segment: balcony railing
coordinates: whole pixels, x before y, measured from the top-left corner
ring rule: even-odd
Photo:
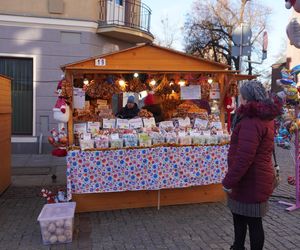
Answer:
[[[99,0],[100,7],[99,24],[99,28],[103,27],[114,26],[128,27],[131,28],[146,32],[150,34],[150,30],[151,10],[147,5],[138,0]]]

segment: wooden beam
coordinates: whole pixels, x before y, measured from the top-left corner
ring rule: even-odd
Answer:
[[[223,129],[225,128],[225,114],[224,101],[224,97],[226,92],[225,79],[225,74],[220,74],[218,75],[218,79],[220,90],[220,99],[219,103],[220,115],[220,119],[222,123]]]
[[[226,197],[221,184],[210,184],[212,185],[198,186],[185,188],[165,189],[160,190],[160,196],[157,190],[141,191],[129,191],[125,192],[103,193],[81,194],[72,194],[72,200],[76,202],[76,212],[87,212],[111,210],[147,207],[154,207],[170,205],[187,204],[210,202],[224,201]]]
[[[226,70],[198,70],[200,69],[194,70],[178,70],[174,71],[160,70],[162,71],[148,69],[142,70],[124,70],[120,69],[116,70],[94,69],[74,67],[66,68],[66,70],[76,71],[77,73],[88,74],[123,74],[136,73],[134,72],[141,73],[161,74],[187,73],[192,73],[196,74],[205,73],[209,74],[220,73],[224,73],[231,74],[238,73],[238,71]]]
[[[0,194],[7,189],[11,182],[11,115],[12,111],[11,98],[11,82],[10,78],[0,75],[0,161],[1,159],[0,168]]]
[[[67,124],[68,132],[68,136],[69,146],[72,145],[73,145],[74,140],[73,123],[73,94],[72,96],[72,100],[70,106],[70,115],[69,120]],[[65,77],[67,82],[71,83],[72,87],[72,93],[73,91],[73,77],[72,72],[67,70],[66,72],[66,76]]]

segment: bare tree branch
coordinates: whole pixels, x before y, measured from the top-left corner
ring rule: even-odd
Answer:
[[[229,64],[230,66],[234,65],[235,69],[239,69],[239,59],[233,56],[232,55],[232,48],[234,44],[232,38],[232,33],[237,28],[240,23],[245,22],[251,26],[253,36],[250,44],[254,47],[261,47],[261,35],[267,26],[267,19],[270,13],[269,9],[261,4],[255,2],[251,4],[247,4],[247,0],[239,0],[240,5],[237,5],[238,0],[209,0],[205,1],[201,0],[196,0],[193,5],[191,12],[187,17],[185,22],[184,29],[185,48],[186,52],[204,57],[215,61]],[[251,62],[248,66],[250,72],[253,72]],[[254,50],[258,56],[262,52]]]

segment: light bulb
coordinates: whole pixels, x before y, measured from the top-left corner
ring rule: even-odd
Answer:
[[[122,87],[126,86],[125,85],[125,81],[122,79],[119,80],[119,85]]]
[[[185,82],[182,78],[178,83],[181,87],[184,86],[185,86]]]
[[[174,81],[170,81],[169,85],[171,86],[174,85]]]
[[[83,83],[84,85],[88,85],[89,84],[89,80],[86,78],[84,78]]]
[[[153,78],[150,82],[150,85],[153,86],[157,83],[156,82]]]
[[[213,79],[211,78],[209,78],[208,81],[209,84],[212,84],[213,83]]]
[[[138,73],[134,73],[133,77],[134,76],[136,78],[140,75]]]

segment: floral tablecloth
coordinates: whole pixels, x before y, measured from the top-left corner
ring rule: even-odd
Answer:
[[[179,147],[167,146],[148,148],[95,151],[84,151],[74,150],[68,152],[67,161],[67,188],[68,200],[72,199],[72,193],[89,193],[114,192],[144,190],[156,190],[168,188],[179,188],[220,183],[224,177],[227,170],[227,159],[228,145],[220,146],[185,146]]]

